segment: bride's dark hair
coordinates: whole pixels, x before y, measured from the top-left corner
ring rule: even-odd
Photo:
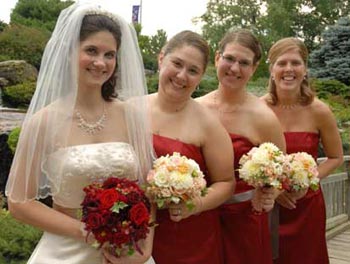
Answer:
[[[80,31],[80,41],[84,41],[86,39],[91,35],[98,32],[105,31],[110,32],[113,36],[117,44],[117,52],[121,44],[122,33],[120,27],[117,22],[108,17],[109,16],[92,14],[90,15],[86,15],[83,19]],[[116,65],[114,71],[112,75],[102,86],[101,94],[105,101],[110,101],[114,98],[117,98],[118,94],[115,90],[117,75],[118,65],[117,56],[116,59]]]

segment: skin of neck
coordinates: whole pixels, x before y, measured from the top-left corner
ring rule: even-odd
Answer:
[[[186,106],[190,99],[191,98],[186,98],[180,101],[176,100],[172,100],[172,98],[169,98],[163,94],[161,89],[160,88],[155,99],[160,109],[166,112],[177,112],[183,110]]]
[[[242,103],[247,94],[246,87],[237,88],[233,89],[228,87],[226,87],[219,85],[218,89],[215,91],[216,95],[215,94],[213,95],[217,97],[217,103],[220,104],[224,103],[225,104],[237,104]]]
[[[100,113],[101,109],[102,104],[103,106],[104,100],[101,94],[101,88],[93,87],[92,89],[86,88],[88,89],[83,89],[79,87],[76,100],[76,103],[80,109],[86,110],[90,112],[99,111]]]
[[[300,95],[300,91],[292,91],[294,90],[286,91],[282,91],[277,89],[277,94],[278,104],[285,105],[292,105],[297,104],[299,103]]]

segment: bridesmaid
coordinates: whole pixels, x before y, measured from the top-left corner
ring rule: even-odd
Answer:
[[[209,58],[209,47],[205,40],[198,34],[190,31],[182,31],[169,40],[161,52],[158,59],[159,69],[159,84],[158,93],[148,95],[151,108],[152,127],[154,135],[154,148],[158,156],[171,154],[175,151],[190,158],[194,159],[205,173],[209,188],[208,194],[195,201],[196,206],[194,211],[188,211],[184,204],[173,207],[168,210],[158,210],[157,215],[158,226],[156,227],[152,254],[157,264],[206,264],[221,263],[220,225],[218,212],[215,208],[227,200],[233,187],[232,173],[233,169],[232,161],[233,153],[228,135],[217,119],[205,108],[190,97],[198,85],[205,71]],[[176,212],[180,210],[180,215]]]
[[[246,90],[247,83],[257,68],[262,54],[261,45],[253,34],[247,30],[228,31],[219,44],[219,48],[215,56],[215,63],[219,84],[218,89],[196,100],[209,108],[221,121],[231,138],[234,154],[234,168],[238,167],[239,159],[252,148],[266,142],[272,142],[284,151],[285,145],[282,129],[274,113],[258,98]],[[263,193],[259,190],[255,190],[239,178],[237,169],[234,174],[237,182],[236,191],[232,190],[233,195],[220,209],[220,213],[222,230],[224,263],[244,264],[249,263],[272,263],[272,255],[267,211],[272,209],[275,196],[272,189]],[[257,215],[252,209],[252,201],[255,208],[263,206],[265,212]]]
[[[320,180],[326,177],[336,168],[342,164],[343,154],[341,142],[335,118],[329,107],[314,96],[314,92],[310,89],[307,71],[308,51],[303,42],[296,38],[284,38],[275,43],[271,48],[268,55],[270,67],[269,93],[263,97],[268,106],[275,112],[283,128],[287,147],[287,153],[291,153],[304,151],[310,154],[316,159],[318,152],[318,144],[322,143],[327,160],[319,164],[318,168]],[[317,191],[307,190],[297,193],[291,193],[285,192],[278,197],[277,201],[280,205],[280,226],[279,230],[280,240],[278,264],[300,263],[307,264],[324,264],[329,263],[325,236],[325,226],[326,220],[324,199],[321,188]]]

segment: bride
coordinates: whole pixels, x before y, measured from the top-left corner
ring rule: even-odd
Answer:
[[[44,233],[28,262],[32,264],[63,263],[69,264],[80,263],[88,264],[109,263],[154,263],[151,257],[154,229],[140,244],[143,254],[135,253],[131,256],[123,256],[116,258],[108,253],[108,248],[96,249],[90,245],[95,241],[92,234],[87,235],[78,213],[84,196],[83,188],[96,179],[102,179],[112,176],[137,180],[141,184],[152,162],[152,143],[146,116],[146,88],[142,62],[135,32],[121,17],[105,11],[98,6],[77,2],[61,12],[54,31],[45,49],[42,61],[36,89],[23,126],[6,189],[10,213],[18,220],[42,229]],[[37,200],[51,195],[53,199],[52,209]]]

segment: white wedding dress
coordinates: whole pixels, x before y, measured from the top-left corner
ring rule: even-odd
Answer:
[[[131,145],[121,142],[112,142],[108,143],[103,143],[84,145],[80,145],[63,148],[50,155],[43,165],[43,170],[48,172],[48,175],[54,175],[58,170],[63,172],[62,177],[53,177],[61,180],[58,184],[60,191],[53,198],[54,203],[62,207],[72,209],[82,208],[80,205],[84,198],[83,188],[88,185],[94,180],[107,178],[111,176],[135,179],[137,165],[135,153]],[[87,244],[68,237],[53,234],[45,231],[28,262],[30,264],[98,264],[102,263],[102,257],[100,251]],[[57,168],[58,164],[62,164],[57,160],[62,160],[63,155],[65,159],[64,168]],[[155,263],[151,257],[145,264],[151,264]]]

